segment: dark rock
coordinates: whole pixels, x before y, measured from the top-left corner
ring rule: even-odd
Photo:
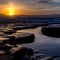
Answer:
[[[49,27],[43,27],[41,31],[42,33],[43,34],[50,37],[60,38],[60,27],[57,26],[57,27],[52,26],[54,27],[50,26],[52,27],[47,26]]]
[[[6,51],[12,48],[5,45],[1,45],[3,46],[0,46],[0,50],[5,50]]]
[[[26,26],[16,26],[12,28],[15,30],[17,30],[28,29],[36,28],[38,26],[34,25],[28,25]]]
[[[30,43],[34,42],[34,38],[35,38],[34,34],[29,33],[25,33],[19,32],[11,35],[16,37],[15,42],[17,44],[19,44]]]
[[[1,36],[0,39],[0,44],[4,42],[2,41],[8,41],[9,39],[9,38]]]
[[[13,44],[14,43],[15,37],[8,34],[0,33],[0,43],[9,43]]]
[[[3,37],[8,38],[10,39],[8,40],[4,40],[3,43],[4,43],[7,44],[5,43],[11,44],[15,44],[14,39],[15,41],[15,37],[13,36],[7,36],[9,35]]]
[[[32,49],[28,48],[28,52],[27,50],[28,54],[27,52],[28,56],[30,56],[34,54]]]
[[[29,48],[21,47],[23,48],[21,48],[14,53],[12,55],[14,59],[15,60],[25,60],[25,57],[26,55],[29,56],[33,55],[33,50]]]
[[[20,30],[26,27],[24,26],[16,26],[12,28],[15,30]]]
[[[34,42],[34,38],[35,38],[34,34],[29,33],[25,33],[19,32],[18,33],[10,34],[11,35],[3,34],[2,35],[0,41],[0,42],[5,44],[8,43],[13,45],[26,43],[30,43]]]
[[[11,54],[10,56],[10,53],[4,50],[0,50],[0,60],[12,60],[13,58]]]
[[[12,30],[14,29],[10,30],[8,30],[2,31],[6,34],[12,34],[16,32],[16,30]]]

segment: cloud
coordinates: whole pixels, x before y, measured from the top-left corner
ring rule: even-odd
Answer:
[[[60,0],[38,0],[37,3],[44,4],[51,4],[56,6],[60,6]]]
[[[41,0],[37,1],[38,3],[47,4],[52,4],[52,0]]]
[[[60,7],[60,0],[0,0],[0,5],[5,5],[6,4],[9,3],[9,2],[16,3],[16,5],[17,5],[22,8],[21,9],[31,10],[34,11],[35,10],[35,11],[39,11],[39,10],[49,10],[50,9],[50,10],[53,10],[56,9],[55,7]],[[57,8],[57,9],[60,9],[60,8]],[[51,8],[54,8],[54,9]],[[20,8],[19,9],[20,9]]]
[[[5,4],[9,2],[9,0],[0,0],[0,5],[1,5]]]

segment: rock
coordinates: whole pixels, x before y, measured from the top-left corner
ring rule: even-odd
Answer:
[[[15,37],[14,36],[10,36],[8,35],[3,37],[8,38],[10,39],[8,40],[3,40],[3,43],[5,44],[9,43],[7,44],[13,44],[14,45],[15,44],[14,39],[15,41]]]
[[[34,53],[35,54],[41,52],[39,50],[35,50]]]
[[[42,34],[46,35],[45,35],[50,37],[60,38],[60,27],[57,26],[56,25],[54,26],[55,25],[47,26],[47,27],[43,27],[41,31],[42,32]],[[55,26],[56,26],[56,27]]]
[[[8,43],[13,44],[14,43],[15,37],[10,35],[5,34],[0,32],[0,43]]]
[[[6,37],[1,36],[0,39],[0,44],[4,42],[2,41],[8,41],[9,39],[10,38]]]
[[[1,34],[0,36],[1,36],[0,42],[2,42],[6,44],[6,43],[13,44],[13,45],[26,43],[30,43],[34,42],[34,38],[35,38],[34,34],[29,33],[25,33],[19,32],[18,33],[10,34],[11,35],[7,34],[9,35],[5,34]]]
[[[26,26],[16,26],[12,28],[15,30],[20,30],[26,28]]]
[[[10,30],[4,30],[3,32],[6,34],[12,34],[16,32],[17,31],[12,29]]]
[[[12,60],[13,59],[12,55],[9,55],[11,54],[3,50],[0,50],[0,60]]]
[[[34,38],[35,38],[34,34],[28,33],[18,32],[11,35],[13,36],[17,39],[14,40],[16,44],[21,44],[26,43],[30,43],[34,42]]]
[[[4,55],[6,52],[4,50],[0,50],[0,55]]]
[[[30,48],[29,47],[27,52],[29,52],[27,54],[29,55],[27,56],[32,56],[34,53],[32,49]]]
[[[10,47],[6,46],[2,46],[1,45],[0,50],[5,50],[7,51],[12,48]]]
[[[60,58],[54,58],[54,60],[60,60]]]
[[[33,55],[33,50],[29,48],[21,47],[20,48],[17,47],[17,48],[14,49],[15,51],[12,55],[13,56],[14,60],[25,60],[27,57],[26,56],[30,56]],[[18,49],[17,48],[18,48]],[[17,50],[16,49],[17,49]]]
[[[43,60],[53,60],[52,56],[47,56],[47,57],[40,59]]]
[[[27,29],[36,28],[38,26],[34,25],[28,25],[26,26],[17,26],[13,27],[14,30],[18,30]]]

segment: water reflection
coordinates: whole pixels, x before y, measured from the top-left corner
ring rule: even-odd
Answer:
[[[26,46],[34,49],[37,50],[37,49],[40,50],[40,53],[48,54],[52,54],[59,55],[60,57],[60,38],[54,38],[46,36],[41,33],[41,27],[37,27],[39,28],[31,29],[19,30],[19,32],[26,32],[35,34],[35,38],[36,36],[35,41],[34,43],[27,44],[23,44],[23,46]],[[18,32],[18,31],[17,30],[17,32]]]

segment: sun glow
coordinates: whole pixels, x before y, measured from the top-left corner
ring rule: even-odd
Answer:
[[[12,16],[16,14],[15,11],[16,11],[15,7],[11,4],[10,4],[7,9],[7,14],[6,15]]]
[[[9,10],[9,14],[7,14],[11,16],[15,15],[14,10],[14,9],[10,7]]]
[[[2,14],[8,16],[12,16],[21,15],[23,13],[22,6],[19,6],[11,2],[10,3],[4,6],[2,6],[2,8],[0,10],[0,14]]]
[[[11,12],[10,13],[9,15],[12,16],[15,14]]]

